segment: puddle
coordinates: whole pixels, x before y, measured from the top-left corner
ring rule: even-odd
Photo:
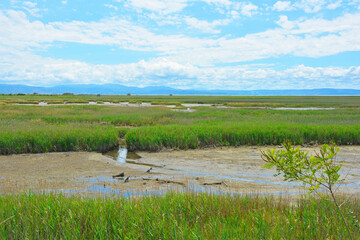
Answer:
[[[188,107],[187,109],[171,109],[171,111],[180,112],[194,112],[197,110],[193,109],[192,109]]]
[[[103,155],[108,156],[121,163],[126,163],[128,158],[134,160],[142,158],[137,154],[134,152],[128,152],[127,148],[124,146],[120,146],[118,150],[115,149],[115,150],[108,152]]]
[[[234,180],[240,181],[257,183],[268,184],[284,185],[289,186],[301,186],[303,185],[299,183],[285,182],[275,182],[271,181],[259,180],[243,178],[235,177],[220,175],[192,171],[177,169],[166,169],[176,171],[187,173],[195,175],[200,175],[214,177],[223,179]]]
[[[163,189],[134,189],[130,188],[125,190],[119,185],[115,188],[117,182],[117,184],[122,184],[122,182],[116,179],[105,177],[100,177],[98,178],[80,178],[77,180],[87,182],[91,182],[93,185],[81,189],[73,190],[66,190],[61,193],[92,193],[108,195],[111,194],[120,196],[125,197],[137,196],[160,195],[165,195],[168,191],[183,192],[207,192],[216,193],[209,187],[196,185],[180,186],[168,185]],[[166,176],[153,176],[146,179],[149,181],[157,181],[157,179],[162,179]],[[135,180],[144,179],[144,177],[130,177],[128,181]],[[217,194],[226,194],[226,192],[220,192]]]
[[[189,108],[194,107],[211,107],[214,105],[212,104],[189,104],[183,103],[182,105]]]
[[[166,170],[174,171],[191,174],[192,175],[198,175],[214,177],[222,179],[234,180],[239,181],[257,183],[268,184],[272,184],[290,186],[301,186],[303,185],[299,183],[287,182],[278,182],[261,180],[251,179],[247,178],[235,177],[206,173],[194,171],[170,168],[166,168],[165,165],[158,165],[133,161],[126,160],[126,163],[134,164],[139,165],[152,167],[165,169]],[[243,175],[244,177],[248,176],[252,176],[248,174],[247,175]],[[274,175],[272,174],[266,174],[272,176]]]
[[[192,181],[187,184],[187,186],[175,186],[167,185],[165,189],[154,189],[150,190],[128,189],[124,190],[117,188],[112,187],[112,182],[118,182],[118,180],[106,177],[100,177],[95,179],[89,178],[80,178],[77,180],[88,182],[86,181],[90,182],[94,185],[84,188],[80,189],[64,190],[60,190],[61,193],[75,194],[80,193],[94,193],[102,195],[115,195],[123,197],[144,196],[160,196],[164,195],[168,192],[178,192],[205,193],[217,195],[229,195],[234,196],[238,195],[243,196],[261,196],[282,195],[286,195],[299,194],[299,191],[292,192],[286,191],[273,192],[263,193],[239,193],[224,191],[215,188],[210,186],[206,186],[197,184],[196,181]],[[162,178],[162,176],[151,177],[150,180],[154,180],[156,178]],[[128,179],[131,180],[141,179],[141,177],[136,177]]]
[[[280,107],[278,108],[271,108],[269,109],[278,110],[295,110],[300,111],[315,110],[333,110],[336,108],[322,108],[314,107],[298,108],[284,107]]]
[[[334,185],[336,186],[341,186],[348,187],[359,186],[360,185],[360,181],[356,181],[358,182],[349,183],[339,184]]]
[[[240,107],[238,108],[247,109],[261,109],[278,110],[290,110],[301,111],[305,111],[314,110],[312,111],[321,110],[335,110],[335,108],[328,108],[310,107],[279,107],[275,108],[271,107]],[[236,108],[236,107],[218,106],[215,107],[218,108]]]
[[[142,102],[141,105],[144,106],[152,106],[152,104],[148,102]]]

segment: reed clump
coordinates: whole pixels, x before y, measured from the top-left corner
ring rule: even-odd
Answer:
[[[224,104],[230,107],[274,107],[272,108],[281,107],[298,107],[302,105],[291,104],[275,103],[268,102],[270,103],[264,102],[266,103],[262,102],[229,102]]]
[[[88,101],[92,101],[91,100],[81,99],[70,99],[65,102],[70,104],[71,103],[76,103],[85,104],[86,102],[86,104],[90,102]]]
[[[0,196],[0,238],[5,239],[166,239],[347,239],[347,234],[344,225],[340,223],[338,214],[332,210],[332,202],[311,198],[303,198],[292,204],[287,199],[277,199],[265,197],[180,193],[169,193],[164,196],[147,196],[139,198],[91,198],[69,197],[53,194],[38,194],[4,195]],[[342,207],[353,210],[352,214],[346,217],[359,220],[360,205],[358,200],[354,199],[346,202]],[[350,228],[355,238],[359,237],[358,226],[354,220]]]
[[[24,153],[60,152],[65,151],[92,151],[105,152],[115,148],[118,143],[118,138],[119,130],[113,126],[109,125],[81,124],[77,123],[55,124],[49,124],[38,120],[30,121],[0,120],[1,131],[0,134],[0,155]]]
[[[180,102],[164,101],[152,101],[151,104],[154,105],[170,105],[181,106],[181,103]]]
[[[49,104],[64,104],[64,100],[48,100],[43,102],[47,102]]]

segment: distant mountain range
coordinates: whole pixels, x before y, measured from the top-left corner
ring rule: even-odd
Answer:
[[[29,94],[35,93],[42,94],[61,94],[65,93],[84,94],[118,95],[125,95],[129,93],[133,95],[167,95],[171,94],[176,95],[233,95],[256,96],[269,96],[273,95],[284,96],[303,96],[307,95],[318,96],[323,96],[327,95],[331,96],[340,95],[360,95],[360,90],[352,89],[333,89],[329,88],[315,89],[299,89],[277,90],[204,90],[190,89],[186,90],[160,86],[156,87],[146,87],[142,88],[125,86],[116,84],[111,84],[97,85],[93,84],[73,85],[63,85],[52,87],[38,87],[23,85],[0,84],[0,94],[16,94],[20,93]]]

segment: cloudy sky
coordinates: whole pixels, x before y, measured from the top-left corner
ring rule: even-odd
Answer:
[[[165,86],[186,89],[190,88],[203,89],[237,89],[241,90],[260,89],[360,88],[360,0],[309,0],[287,1],[193,0],[33,0],[26,1],[13,0],[0,0],[0,84],[23,84],[37,86],[54,86],[64,84],[99,84],[114,83],[130,86]]]

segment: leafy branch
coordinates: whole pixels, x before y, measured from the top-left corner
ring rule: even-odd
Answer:
[[[278,150],[275,148],[271,150],[261,151],[262,158],[266,163],[263,167],[270,169],[270,168],[275,167],[277,172],[275,176],[283,175],[285,181],[301,181],[306,189],[311,193],[319,189],[319,187],[324,187],[329,193],[337,209],[340,214],[348,232],[350,239],[352,238],[350,230],[334,194],[334,185],[343,181],[340,177],[339,171],[344,163],[337,163],[334,159],[340,149],[333,144],[329,145],[325,144],[321,147],[319,152],[315,152],[315,155],[308,157],[308,152],[301,151],[300,147],[294,148],[289,141],[285,141],[282,145],[286,150]]]

